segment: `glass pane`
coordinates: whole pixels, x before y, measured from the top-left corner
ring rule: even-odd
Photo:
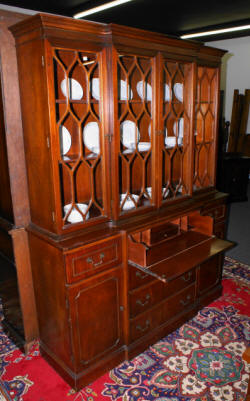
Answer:
[[[163,138],[161,142],[162,160],[162,199],[165,201],[179,197],[188,193],[188,177],[187,173],[190,121],[188,102],[190,66],[186,64],[164,60],[163,64],[162,99],[163,97],[162,110],[162,116]]]
[[[214,68],[202,67],[198,67],[198,72],[196,94],[196,103],[195,134],[195,172],[193,185],[195,190],[200,188],[214,186],[213,179],[214,147],[214,143],[216,123],[216,107],[214,99],[216,98],[217,70]]]
[[[63,221],[65,225],[84,222],[98,216],[104,215],[102,183],[102,170],[103,160],[100,136],[101,125],[100,114],[100,96],[99,72],[100,54],[79,51],[55,49],[53,54],[56,110],[56,120],[59,148],[59,165],[61,192]]]
[[[152,184],[151,169],[152,137],[151,133],[152,129],[152,76],[152,61],[150,58],[131,55],[120,55],[118,61],[118,117],[120,132],[119,170],[120,213],[122,213],[152,204]]]

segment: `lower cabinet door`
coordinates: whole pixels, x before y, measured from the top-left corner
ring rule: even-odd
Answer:
[[[72,345],[76,369],[79,371],[88,366],[106,358],[108,359],[112,358],[112,354],[116,352],[124,344],[123,337],[123,314],[124,306],[122,297],[123,291],[122,269],[117,268],[99,277],[83,281],[77,285],[70,286],[68,290],[69,312],[69,322],[71,327]]]

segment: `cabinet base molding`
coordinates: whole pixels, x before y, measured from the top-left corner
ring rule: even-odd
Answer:
[[[123,362],[126,358],[126,347],[124,346],[104,359],[92,365],[88,368],[83,369],[81,372],[77,373],[70,369],[49,350],[44,344],[40,343],[40,352],[42,356],[56,371],[75,391],[79,391],[84,387],[88,385],[111,369]]]

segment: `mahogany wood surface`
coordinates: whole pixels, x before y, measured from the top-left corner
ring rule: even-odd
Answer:
[[[223,239],[226,220],[226,195],[215,190],[220,60],[225,51],[205,46],[200,43],[175,39],[156,33],[110,24],[100,24],[43,14],[39,14],[10,28],[16,40],[29,198],[31,215],[26,229],[28,233],[39,326],[41,353],[74,388],[79,389],[125,359],[131,357],[176,328],[192,316],[203,306],[220,295],[223,254],[233,244]]]

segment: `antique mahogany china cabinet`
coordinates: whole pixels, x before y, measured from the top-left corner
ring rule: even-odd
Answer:
[[[89,383],[109,369],[141,352],[148,346],[176,328],[221,294],[221,273],[224,251],[232,245],[223,239],[226,215],[225,195],[215,190],[220,61],[224,51],[207,47],[200,43],[169,38],[164,35],[112,24],[108,25],[43,14],[39,14],[24,20],[10,28],[16,40],[31,219],[28,231],[40,334],[41,353],[76,390]]]

